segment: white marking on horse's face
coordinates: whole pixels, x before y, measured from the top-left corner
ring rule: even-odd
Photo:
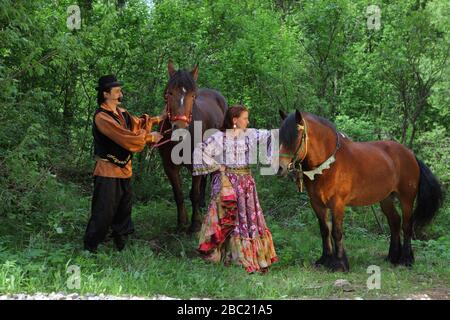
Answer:
[[[184,104],[185,93],[187,92],[185,88],[183,86],[182,89],[183,93],[180,100],[180,106],[182,107]]]

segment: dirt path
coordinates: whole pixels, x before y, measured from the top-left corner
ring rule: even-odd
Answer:
[[[124,296],[117,296],[100,294],[98,295],[91,294],[81,295],[75,293],[69,294],[61,292],[57,293],[54,292],[50,293],[20,294],[4,294],[0,295],[0,300],[179,300],[178,298],[170,297],[162,295],[158,295],[150,297],[126,295]],[[450,289],[432,289],[421,293],[411,294],[404,296],[380,296],[379,299],[398,300],[450,300]],[[360,297],[349,297],[346,299],[359,300],[366,300]],[[191,298],[191,300],[198,300],[198,298]],[[306,297],[306,299],[311,299],[310,297]]]
[[[125,296],[117,296],[100,294],[98,295],[91,294],[81,295],[74,293],[70,294],[66,294],[61,292],[56,293],[46,293],[24,294],[6,294],[0,295],[0,300],[177,300],[177,298],[167,297],[169,296],[158,295],[151,297],[131,296],[133,295]]]

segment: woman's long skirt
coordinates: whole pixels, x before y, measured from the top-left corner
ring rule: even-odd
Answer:
[[[211,201],[201,229],[199,246],[198,250],[204,259],[216,263],[222,262],[226,265],[233,263],[241,265],[250,273],[257,271],[266,271],[269,266],[277,260],[271,233],[266,224],[258,198],[254,179],[251,174],[227,173],[223,175],[217,173],[213,175],[212,183]]]

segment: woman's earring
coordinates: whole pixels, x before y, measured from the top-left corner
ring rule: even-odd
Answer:
[[[233,129],[236,129],[237,127],[235,123],[233,126]]]

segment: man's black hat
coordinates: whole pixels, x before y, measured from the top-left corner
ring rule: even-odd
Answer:
[[[98,81],[98,85],[96,88],[96,90],[100,91],[101,90],[107,90],[113,87],[116,87],[124,85],[122,83],[117,81],[117,79],[115,75],[111,74],[112,75],[107,75],[100,77]]]

